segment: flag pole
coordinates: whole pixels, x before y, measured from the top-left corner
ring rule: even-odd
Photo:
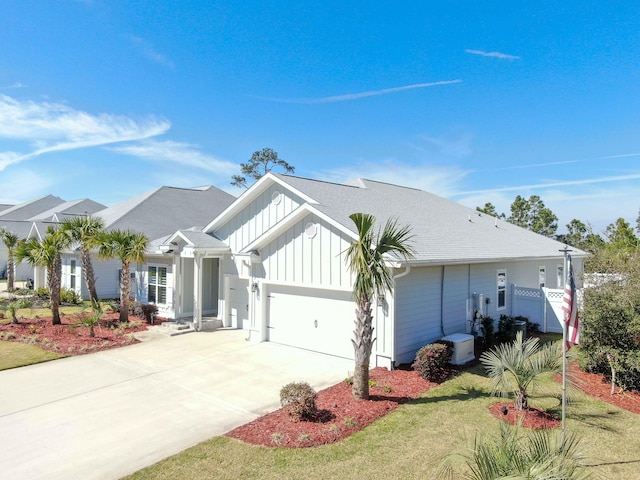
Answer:
[[[567,401],[566,394],[567,364],[567,344],[568,322],[566,318],[563,318],[562,325],[563,329],[562,350],[562,394],[561,419],[562,443],[564,444],[566,437],[566,405]],[[566,289],[566,280],[569,274],[568,267],[568,252],[571,251],[566,245],[562,251],[564,255],[563,271],[564,281],[563,289]]]

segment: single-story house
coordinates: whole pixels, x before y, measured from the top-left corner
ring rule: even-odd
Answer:
[[[182,188],[163,186],[94,213],[94,215],[102,219],[106,230],[134,230],[145,234],[150,240],[157,239],[156,243],[164,239],[170,234],[181,228],[201,228],[233,202],[235,197],[213,186],[207,186],[192,188]],[[95,253],[92,258],[98,296],[102,298],[119,298],[119,292],[121,262],[117,259],[107,260],[99,259]],[[82,266],[79,248],[75,246],[62,254],[62,287],[74,290],[84,299],[89,299],[89,294],[82,276]],[[131,273],[134,280],[134,294],[137,299],[147,300],[147,282],[148,268],[146,264],[135,265],[131,265]],[[37,221],[32,223],[32,227],[29,235],[41,238],[45,235],[47,226],[61,219],[59,215],[53,222]],[[35,268],[34,287],[46,286],[46,273],[44,268]],[[160,315],[167,315],[160,303]]]
[[[58,222],[67,217],[92,214],[107,207],[90,199],[83,199],[72,201],[65,201],[58,196],[48,195],[16,205],[7,205],[0,213],[0,228],[3,227],[17,235],[19,239],[27,238],[33,226],[34,221]],[[33,267],[26,263],[22,263],[15,266],[15,279],[23,281],[33,277],[34,273]],[[0,274],[6,277],[7,259],[7,248],[0,240]]]
[[[248,338],[279,343],[353,359],[352,336],[355,305],[352,299],[353,276],[345,262],[346,249],[358,235],[349,215],[359,212],[375,215],[380,228],[391,217],[412,228],[415,256],[408,261],[389,261],[395,284],[394,291],[375,301],[374,322],[376,340],[371,364],[390,367],[412,361],[418,348],[448,334],[469,332],[475,311],[497,318],[502,314],[515,315],[511,292],[515,286],[534,289],[542,287],[563,288],[563,244],[422,190],[362,179],[350,186],[269,172],[200,230],[180,230],[152,245],[138,290],[140,300],[156,303],[165,314],[173,318],[191,317],[198,328],[206,317],[215,317],[223,326],[246,329]],[[574,252],[574,269],[581,271],[584,252]]]

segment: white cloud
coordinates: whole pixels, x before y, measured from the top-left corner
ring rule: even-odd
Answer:
[[[363,163],[356,166],[319,172],[315,177],[330,181],[341,183],[347,182],[356,178],[365,178],[409,187],[418,188],[439,195],[447,197],[458,191],[462,182],[470,172],[456,167],[445,167],[426,165],[410,165],[391,160],[378,163]]]
[[[69,150],[143,139],[163,134],[171,127],[167,120],[154,117],[148,117],[138,120],[129,117],[107,114],[92,114],[74,109],[61,103],[24,101],[0,94],[0,137],[26,141],[31,149],[27,154],[10,151],[0,152],[0,172],[8,166],[50,152]]]
[[[459,158],[469,156],[472,152],[471,144],[474,136],[470,134],[450,134],[436,137],[421,135],[419,138],[425,142],[428,148],[426,149],[419,145],[413,145],[416,149],[423,151],[435,149],[438,154],[448,157]]]
[[[472,190],[459,192],[459,195],[463,195],[482,194],[490,192],[497,192],[518,191],[518,192],[535,189],[541,189],[592,184],[617,182],[629,180],[635,180],[640,179],[640,173],[638,174],[633,174],[605,177],[601,177],[589,179],[573,180],[567,180],[554,182],[535,184],[513,186],[478,190]]]
[[[407,90],[453,84],[463,82],[458,78],[457,80],[443,81],[416,84],[398,87],[348,94],[317,98],[301,98],[295,99],[263,97],[257,97],[264,100],[287,103],[318,104],[354,100],[367,97],[389,94]]]
[[[156,51],[148,41],[142,38],[132,35],[128,37],[134,45],[145,57],[154,62],[162,66],[172,69],[175,67],[174,63],[164,55]]]
[[[134,156],[152,161],[169,162],[185,166],[194,167],[204,170],[214,172],[220,175],[229,176],[238,171],[238,165],[201,152],[198,146],[186,143],[171,141],[163,141],[147,140],[133,144],[121,145],[107,148],[108,150],[119,153]]]
[[[19,82],[14,82],[13,84],[5,86],[4,88],[7,89],[13,89],[24,88],[27,86]]]
[[[502,59],[506,59],[513,60],[520,59],[520,57],[495,51],[493,52],[487,52],[479,50],[467,49],[466,48],[465,52],[470,54],[488,57],[492,57]]]

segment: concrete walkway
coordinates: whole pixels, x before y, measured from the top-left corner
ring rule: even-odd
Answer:
[[[13,480],[26,479],[116,479],[209,438],[223,433],[278,407],[280,387],[292,381],[307,381],[318,390],[342,380],[354,366],[350,361],[271,343],[254,343],[245,341],[246,332],[235,330],[220,330],[214,332],[162,338],[123,348],[0,372],[0,478]]]

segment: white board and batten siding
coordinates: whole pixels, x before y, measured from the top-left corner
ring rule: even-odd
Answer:
[[[278,185],[273,185],[263,192],[242,210],[235,215],[226,223],[216,229],[215,235],[228,245],[233,252],[239,252],[247,245],[266,232],[301,205],[303,201],[294,194]]]

